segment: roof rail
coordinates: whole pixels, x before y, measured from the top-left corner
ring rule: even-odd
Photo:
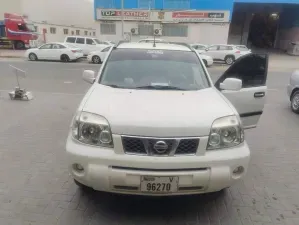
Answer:
[[[182,42],[169,42],[170,44],[174,44],[184,46],[188,48],[193,51],[193,49],[190,44],[189,44]]]
[[[127,43],[131,41],[125,40],[121,40],[116,44],[114,46],[114,48],[120,47],[118,46],[122,44],[123,43]]]

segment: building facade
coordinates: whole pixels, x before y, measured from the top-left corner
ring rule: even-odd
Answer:
[[[200,42],[209,44],[216,43],[226,43],[228,38],[229,25],[233,4],[233,0],[205,0],[205,1],[191,0],[124,0],[123,10],[124,24],[123,30],[127,38],[134,40],[153,36],[153,32],[157,36],[173,41],[177,41]],[[116,41],[122,38],[121,5],[121,0],[94,0],[94,9],[95,19],[100,25],[99,34],[102,38]]]
[[[123,0],[124,23],[123,30],[127,39],[135,40],[153,36],[154,32],[157,36],[173,41],[199,42],[204,44],[225,43],[249,45],[254,28],[253,19],[257,13],[263,15],[263,19],[276,15],[277,25],[273,26],[275,30],[270,32],[275,34],[270,46],[282,49],[288,49],[290,42],[299,41],[299,0],[197,0]],[[94,18],[97,23],[98,34],[101,38],[116,41],[122,39],[122,26],[121,17],[122,0],[94,0]],[[263,34],[255,39],[262,38]],[[268,29],[267,26],[261,29]]]

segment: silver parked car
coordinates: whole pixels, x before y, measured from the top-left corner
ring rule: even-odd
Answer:
[[[289,83],[287,87],[287,92],[291,102],[291,107],[292,111],[298,114],[299,114],[299,70],[297,70],[293,72],[290,78],[290,79]]]

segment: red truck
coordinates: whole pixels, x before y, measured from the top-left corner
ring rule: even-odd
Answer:
[[[27,21],[24,17],[17,15],[9,13],[5,13],[4,16],[4,21],[0,21],[0,47],[7,46],[11,46],[15,48],[16,49],[21,49],[33,47],[37,47],[37,39],[39,38],[39,34],[37,33],[33,24]]]

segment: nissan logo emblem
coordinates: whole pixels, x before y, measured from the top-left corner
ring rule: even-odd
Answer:
[[[157,152],[158,153],[162,154],[165,153],[168,148],[168,146],[166,142],[164,141],[158,141],[154,144],[154,148]]]

